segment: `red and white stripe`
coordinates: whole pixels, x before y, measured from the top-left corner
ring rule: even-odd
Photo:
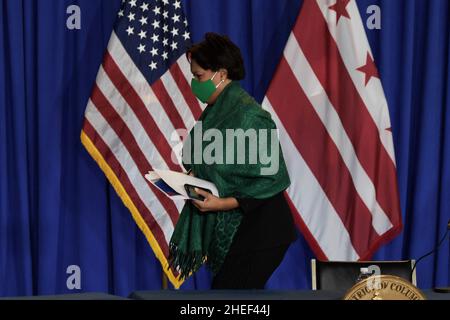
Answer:
[[[173,133],[178,129],[190,130],[204,108],[191,92],[189,84],[191,78],[189,65],[184,55],[156,82],[150,86],[123,46],[117,35],[113,31],[102,65],[99,70],[94,88],[86,110],[83,131],[91,141],[120,181],[126,192],[153,234],[164,255],[168,258],[168,245],[184,201],[171,201],[144,179],[144,175],[153,168],[183,171],[181,164],[172,162],[172,151],[179,149],[180,137]]]
[[[282,60],[269,88],[263,106],[272,113],[280,132],[280,139],[292,183],[287,192],[296,221],[319,258],[334,260],[356,260],[369,258],[378,247],[397,233],[401,226],[394,151],[388,109],[381,81],[373,76],[366,85],[365,74],[357,69],[366,64],[367,54],[372,55],[355,0],[348,1],[346,9],[350,18],[341,16],[338,23],[336,12],[330,9],[337,0],[306,0],[286,46]]]

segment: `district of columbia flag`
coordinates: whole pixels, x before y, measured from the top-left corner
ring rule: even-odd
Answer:
[[[374,59],[355,0],[305,0],[263,103],[264,108],[271,112],[280,132],[280,138],[292,183],[285,195],[290,203],[295,220],[317,257],[324,260],[355,261],[369,259],[380,246],[398,234],[402,227],[393,141],[388,106]]]

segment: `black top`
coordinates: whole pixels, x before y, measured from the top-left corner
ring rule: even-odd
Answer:
[[[235,236],[229,252],[231,254],[243,253],[278,247],[278,246],[290,244],[298,238],[290,208],[282,192],[272,197],[265,199],[239,198],[237,200],[243,212],[244,216],[240,226]]]

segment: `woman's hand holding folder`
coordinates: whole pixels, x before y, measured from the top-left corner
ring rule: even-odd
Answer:
[[[195,188],[195,192],[204,197],[204,201],[196,200],[191,200],[195,206],[199,209],[199,211],[203,213],[212,212],[223,211],[227,211],[235,209],[239,207],[239,203],[236,199],[231,197],[227,198],[221,198],[214,196],[214,195],[199,188]]]

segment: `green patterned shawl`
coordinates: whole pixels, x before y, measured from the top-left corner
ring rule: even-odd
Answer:
[[[200,268],[205,261],[214,274],[218,272],[223,262],[242,219],[242,213],[240,209],[223,212],[202,213],[188,200],[181,213],[170,242],[170,252],[169,261],[170,265],[180,272],[180,278],[185,279]],[[261,168],[268,168],[268,164],[263,165],[258,157],[256,164],[249,164],[249,146],[246,142],[245,164],[237,164],[237,154],[243,150],[238,150],[237,140],[234,141],[234,151],[228,144],[228,152],[234,152],[229,157],[234,158],[234,164],[225,164],[216,163],[208,165],[204,163],[200,164],[188,164],[185,157],[186,143],[183,149],[183,163],[186,169],[191,169],[195,176],[215,183],[219,191],[220,197],[252,198],[261,199],[270,197],[284,190],[291,184],[286,168],[278,138],[275,142],[279,152],[279,170],[272,175],[261,175]],[[218,129],[222,134],[225,146],[226,129],[277,129],[270,114],[266,111],[250,96],[242,89],[238,82],[232,82],[222,91],[215,104],[207,107],[201,116],[196,126],[202,125],[203,133],[212,128]],[[191,151],[196,149],[192,130],[188,139],[192,146]],[[209,141],[203,141],[201,150],[205,150],[214,138]],[[223,149],[223,158],[225,163],[227,149],[226,145]],[[195,157],[193,152],[188,157],[192,163]],[[264,152],[271,154],[269,146]],[[267,138],[270,144],[270,133]],[[258,148],[257,152],[263,151]]]

